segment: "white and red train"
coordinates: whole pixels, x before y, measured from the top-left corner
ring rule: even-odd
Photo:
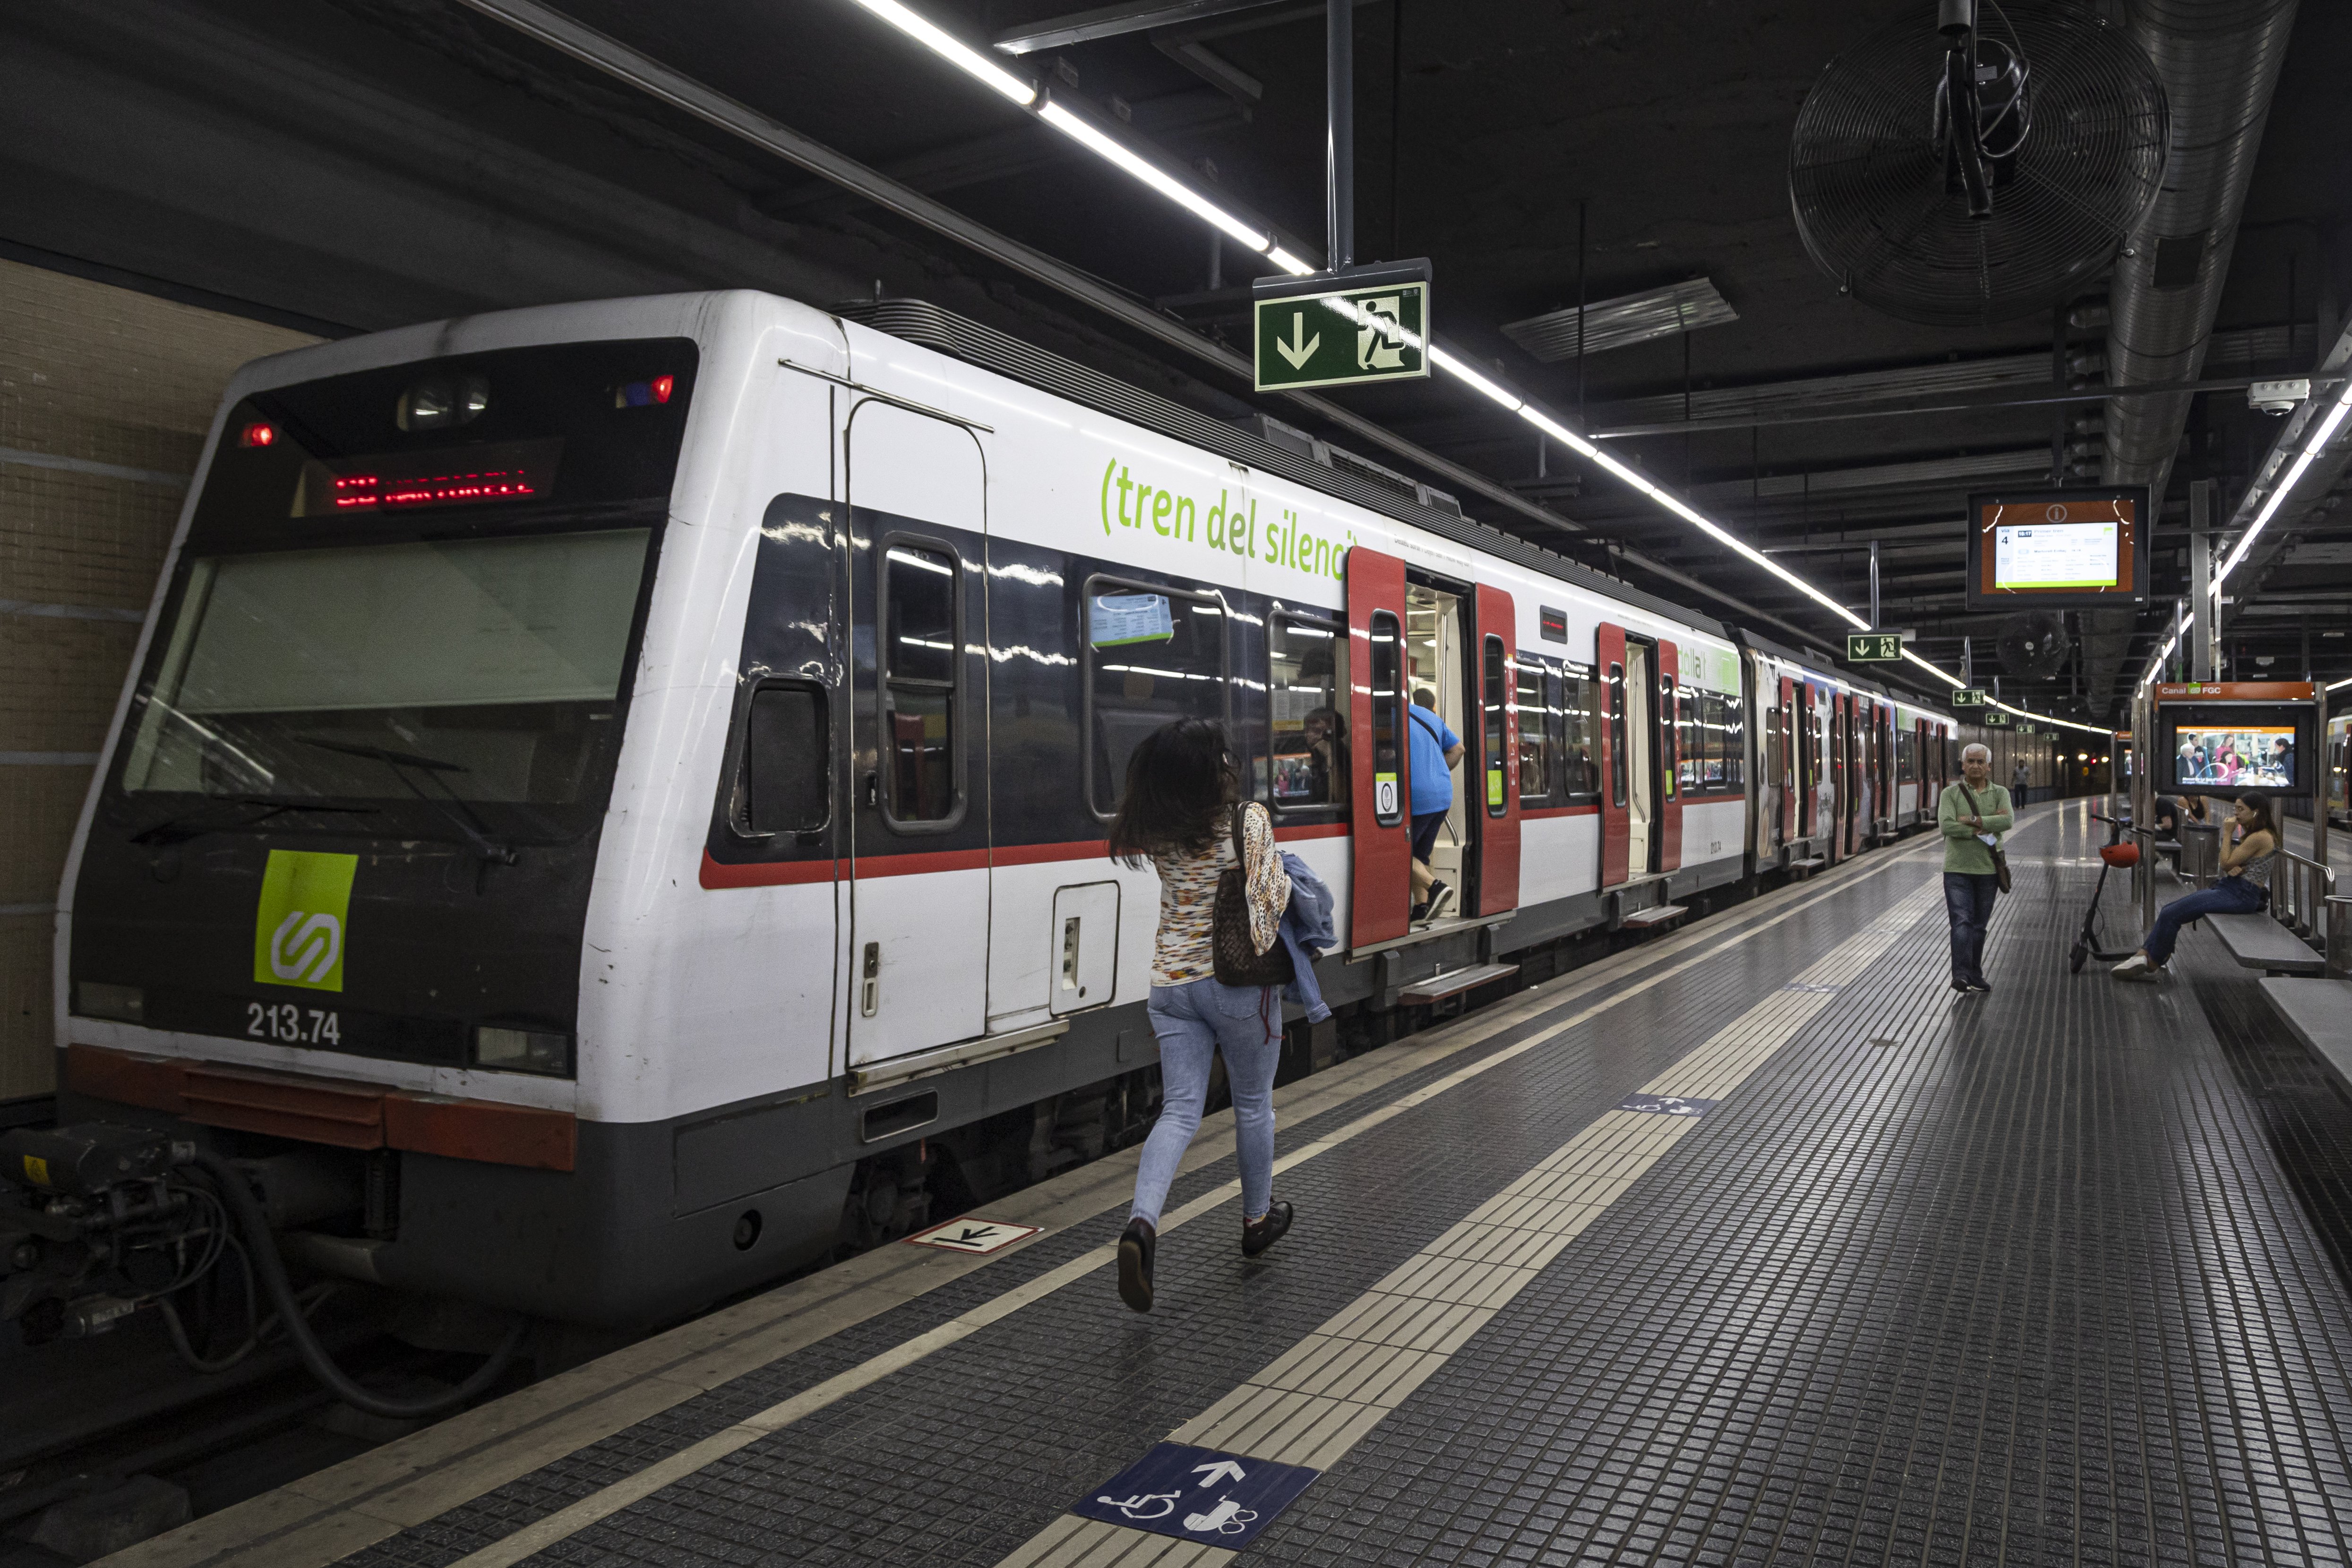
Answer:
[[[1643,925],[1715,890],[1845,858],[1916,823],[1957,764],[1950,717],[1464,518],[1447,498],[1269,426],[1249,434],[911,301],[841,315],[743,291],[520,310],[386,332],[277,356],[239,371],[214,425],[64,876],[56,955],[66,1120],[144,1123],[246,1157],[298,1151],[349,1173],[345,1211],[309,1216],[288,1245],[313,1267],[564,1320],[624,1324],[661,1321],[1134,1135],[1157,1092],[1146,1002],[1154,880],[1107,859],[1104,830],[1136,739],[1181,714],[1223,721],[1281,834],[1338,892],[1340,945],[1318,969],[1352,1038],[1381,1038],[1454,980],[1541,965],[1576,933]],[[1460,906],[1418,927],[1409,911],[1403,707],[1422,689],[1468,746],[1437,857]]]

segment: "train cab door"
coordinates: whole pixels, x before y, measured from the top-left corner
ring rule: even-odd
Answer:
[[[851,848],[849,1061],[853,1067],[979,1036],[986,1031],[991,875],[986,792],[985,458],[972,430],[871,398],[852,409],[846,434],[855,723]]]
[[[1510,594],[1482,583],[1475,591],[1475,628],[1477,639],[1478,718],[1476,789],[1473,806],[1480,819],[1477,834],[1476,913],[1482,915],[1506,913],[1517,907],[1520,867],[1519,715],[1516,684],[1517,658],[1515,605]]]
[[[1349,946],[1356,947],[1407,936],[1411,915],[1410,774],[1406,731],[1405,642],[1406,585],[1403,560],[1358,545],[1348,551],[1346,572],[1349,729],[1357,739],[1350,748],[1352,874],[1349,894]]]

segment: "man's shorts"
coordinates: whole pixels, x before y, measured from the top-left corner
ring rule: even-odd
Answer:
[[[1412,820],[1412,856],[1415,860],[1428,864],[1440,829],[1448,816],[1448,811],[1442,810],[1415,816]]]

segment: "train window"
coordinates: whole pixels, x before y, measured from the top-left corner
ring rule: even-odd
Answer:
[[[1519,793],[1523,803],[1549,805],[1559,739],[1554,716],[1557,710],[1557,676],[1550,674],[1540,662],[1523,656],[1515,663],[1516,704],[1518,716]]]
[[[1698,689],[1676,685],[1669,693],[1675,704],[1678,785],[1683,793],[1695,793],[1704,789],[1707,755],[1707,732],[1706,728],[1704,706]]]
[[[1896,733],[1896,771],[1898,783],[1916,783],[1919,778],[1919,737],[1913,730],[1906,729]]]
[[[1723,769],[1720,781],[1728,789],[1745,789],[1745,699],[1738,694],[1724,694],[1721,698],[1721,725],[1716,736],[1722,747]]]
[[[1483,640],[1482,719],[1484,740],[1482,761],[1485,771],[1485,800],[1489,815],[1498,817],[1508,813],[1507,774],[1509,760],[1507,755],[1507,721],[1514,696],[1509,660],[1501,637],[1489,635]]]
[[[1694,693],[1699,712],[1697,733],[1702,753],[1696,766],[1696,787],[1704,791],[1719,791],[1727,785],[1729,764],[1725,695],[1717,691],[1703,690]]]
[[[1557,719],[1564,793],[1570,800],[1591,800],[1598,798],[1601,787],[1596,739],[1598,685],[1591,667],[1570,661],[1562,664]]]
[[[1369,680],[1371,718],[1372,768],[1375,786],[1374,820],[1380,826],[1394,826],[1405,820],[1404,771],[1405,751],[1402,631],[1398,616],[1388,611],[1375,611],[1370,618]]]
[[[880,728],[885,813],[893,823],[939,823],[959,810],[958,674],[961,667],[961,569],[957,555],[946,546],[892,539],[885,542],[880,632],[883,639]]]
[[[1347,643],[1345,632],[1322,621],[1277,612],[1268,622],[1269,737],[1265,796],[1278,808],[1297,809],[1344,804],[1348,797],[1349,771],[1345,710]]]
[[[795,685],[767,685],[755,689],[747,711],[736,786],[733,821],[737,832],[748,837],[822,831],[829,818],[830,753],[824,693],[819,688]]]
[[[1088,580],[1085,595],[1087,745],[1086,765],[1088,801],[1099,818],[1109,819],[1118,808],[1129,759],[1146,735],[1176,719],[1196,717],[1227,723],[1226,617],[1221,601],[1210,595],[1183,593],[1098,577]]]
[[[1608,666],[1606,700],[1608,705],[1607,726],[1611,800],[1612,806],[1622,809],[1627,805],[1627,769],[1625,706],[1625,674],[1622,664],[1612,663]]]

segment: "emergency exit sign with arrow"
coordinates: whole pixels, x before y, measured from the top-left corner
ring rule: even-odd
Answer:
[[[1370,267],[1301,278],[1262,278],[1253,289],[1255,384],[1259,391],[1292,390],[1424,378],[1429,375],[1430,286],[1426,261]]]

